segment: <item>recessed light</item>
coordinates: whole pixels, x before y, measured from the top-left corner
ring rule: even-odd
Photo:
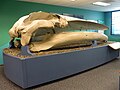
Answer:
[[[74,0],[69,0],[72,1],[76,1]]]
[[[112,5],[110,3],[100,2],[96,2],[92,4],[102,6],[107,6]]]

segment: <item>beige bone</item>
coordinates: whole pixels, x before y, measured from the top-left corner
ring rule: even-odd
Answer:
[[[103,42],[108,40],[108,37],[106,35],[94,32],[61,32],[61,33],[50,35],[52,36],[48,37],[50,38],[44,41],[38,42],[31,42],[30,49],[32,51],[36,51],[47,50],[51,48],[61,47],[61,46],[73,44],[78,43],[80,43],[84,41],[89,41],[87,42],[95,40],[98,41]]]
[[[11,40],[16,37],[17,37],[21,36],[21,42],[22,46],[24,46],[28,44],[32,35],[37,29],[42,28],[53,28],[58,27],[62,28],[68,25],[68,22],[64,19],[57,15],[52,14],[43,12],[36,12],[32,13],[29,15],[21,17],[13,26],[9,31],[9,34],[11,38]]]
[[[40,30],[44,28],[48,30],[50,29],[61,30],[61,31],[63,30],[80,29],[84,30],[91,29],[100,30],[104,30],[109,29],[104,25],[92,22],[79,19],[72,18],[72,19],[68,17],[67,18],[62,15],[49,13],[43,12],[34,12],[30,14],[22,17],[16,22],[10,30],[9,33],[11,40],[15,38],[16,37],[20,37],[21,39],[21,45],[24,46],[30,43],[30,39],[31,39],[33,35],[34,37],[33,33],[35,33],[38,29]]]

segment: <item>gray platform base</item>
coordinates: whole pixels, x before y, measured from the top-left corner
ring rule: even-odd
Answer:
[[[101,46],[103,47],[99,47],[85,50],[79,51],[75,51],[66,53],[58,54],[43,56],[36,57],[30,58],[22,59],[12,56],[8,55],[4,53],[3,52],[4,66],[4,70],[6,77],[16,84],[23,88],[26,88],[41,84],[54,80],[55,80],[77,73],[84,71],[97,66],[105,63],[118,57],[119,55],[119,50],[114,50],[112,49],[108,46]]]

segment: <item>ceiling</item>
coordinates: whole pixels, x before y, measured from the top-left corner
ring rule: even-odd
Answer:
[[[68,0],[20,0],[23,1],[34,2],[46,4],[56,5],[63,6],[72,7],[84,9],[92,10],[105,12],[108,11],[120,10],[120,0],[74,0],[76,1]],[[93,5],[92,3],[97,1],[101,1],[108,2],[112,5],[106,6],[108,7]]]

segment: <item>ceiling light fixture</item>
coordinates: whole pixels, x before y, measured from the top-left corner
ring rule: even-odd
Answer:
[[[110,3],[100,2],[96,2],[92,4],[102,6],[107,6],[112,5]]]
[[[76,0],[72,0],[70,1],[74,1]]]

